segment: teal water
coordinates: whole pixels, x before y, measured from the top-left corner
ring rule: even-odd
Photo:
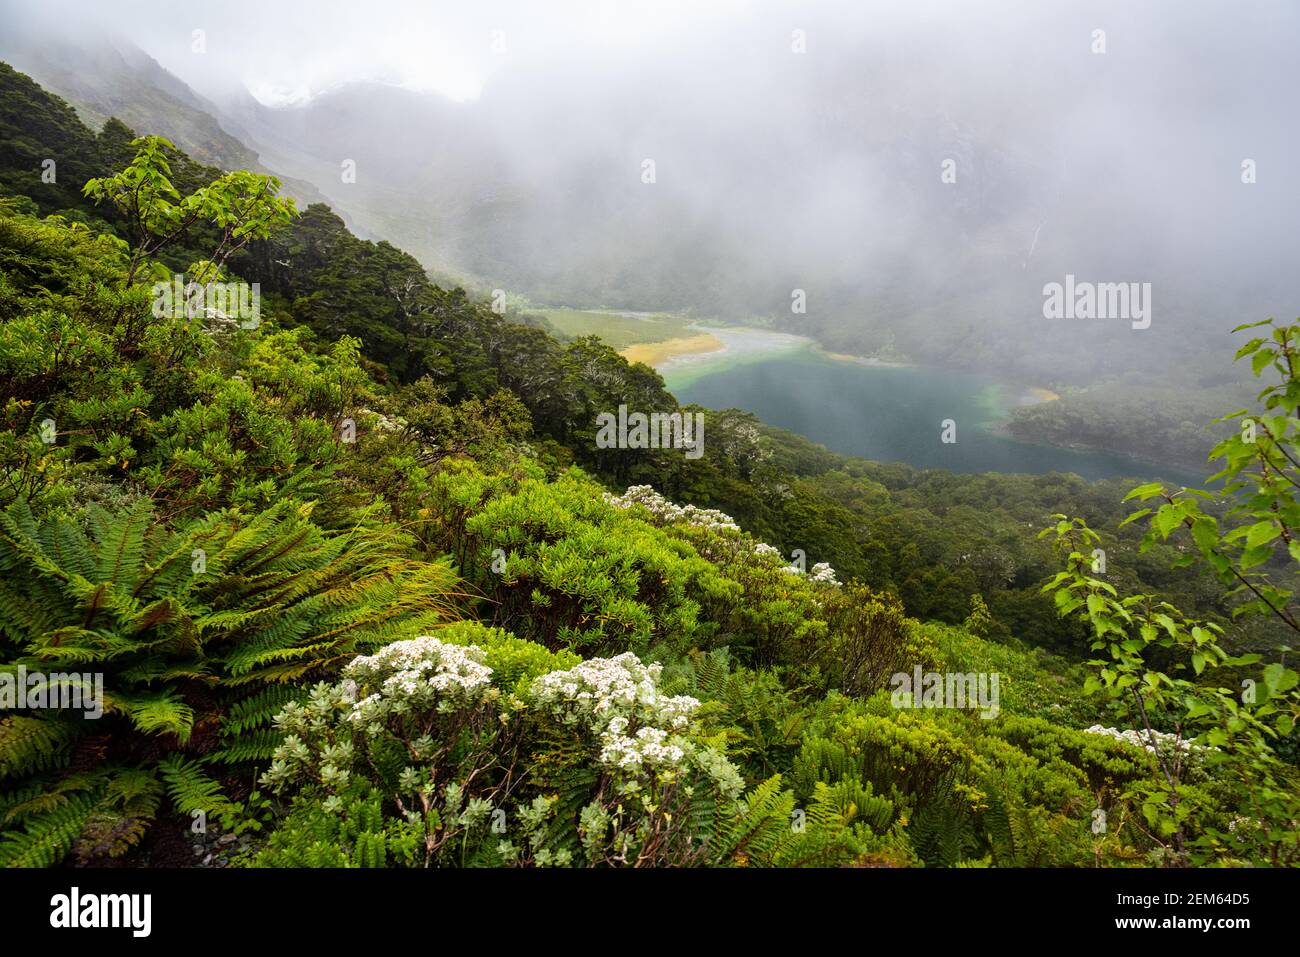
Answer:
[[[980,377],[921,367],[888,367],[833,360],[810,348],[786,349],[777,354],[713,359],[661,368],[668,386],[680,401],[717,409],[738,408],[753,412],[768,423],[803,435],[837,452],[881,462],[903,462],[919,468],[941,468],[957,472],[1076,473],[1087,479],[1164,479],[1181,484],[1197,484],[1204,476],[1111,453],[1055,448],[1016,440],[994,428],[1023,397],[1019,391]],[[956,443],[941,442],[942,422],[948,418],[956,422]]]

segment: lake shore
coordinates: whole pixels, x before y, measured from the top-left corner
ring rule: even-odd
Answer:
[[[659,340],[627,344],[619,353],[629,361],[648,364],[662,375],[670,391],[690,390],[697,382],[719,375],[729,375],[746,366],[787,359],[799,363],[799,357],[833,366],[879,370],[892,383],[887,391],[874,394],[865,407],[887,406],[903,381],[894,376],[942,375],[946,386],[952,376],[909,361],[831,352],[807,336],[748,326],[710,326],[692,322],[680,331],[690,332]],[[1039,443],[1013,434],[1008,426],[1013,408],[1060,400],[1060,394],[1043,386],[988,382],[974,395],[963,396],[957,403],[984,410],[975,424],[976,434],[1005,443],[985,462],[956,467],[956,471],[1075,471],[1095,478],[1158,473],[1152,468],[1170,465],[1083,445]],[[820,441],[840,452],[883,461],[907,461],[915,467],[954,467],[957,463],[920,461],[926,457],[915,450],[856,449],[836,442],[834,435],[821,435],[815,424],[782,420],[786,410],[766,410],[772,422]],[[834,408],[839,398],[819,397],[814,404],[823,409]],[[663,314],[620,314],[633,321]],[[762,399],[758,395],[744,407],[759,411]],[[1060,461],[1041,461],[1044,454],[1061,454]],[[910,410],[901,407],[896,418],[904,419]]]
[[[714,334],[707,332],[702,332],[696,335],[675,338],[658,342],[638,343],[621,350],[620,355],[632,363],[640,362],[657,369],[673,360],[684,357],[706,355],[724,350],[726,344]]]
[[[855,355],[828,350],[811,338],[790,333],[745,326],[707,326],[693,322],[688,328],[693,333],[656,341],[638,342],[626,346],[619,352],[627,361],[644,363],[664,375],[672,385],[686,385],[697,377],[737,363],[757,361],[800,350],[806,350],[827,361],[879,369],[918,369],[917,364],[906,360]],[[1048,388],[1036,386],[1013,386],[1003,385],[1003,402],[1012,407],[1032,405],[1059,400],[1060,395]],[[624,317],[642,319],[663,314],[608,311]]]
[[[827,358],[839,362],[846,362],[864,366],[886,368],[906,368],[913,367],[914,363],[901,360],[888,360],[875,357],[867,357],[829,351],[819,348],[820,353]]]

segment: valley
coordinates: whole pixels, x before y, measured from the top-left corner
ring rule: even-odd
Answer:
[[[753,327],[709,324],[671,313],[550,309],[538,311],[564,335],[597,334],[630,362],[643,362],[662,374],[667,389],[682,403],[693,403],[717,410],[736,408],[753,413],[766,423],[804,436],[841,454],[883,462],[900,462],[922,469],[939,468],[960,472],[1050,473],[1071,472],[1088,479],[1160,477],[1191,486],[1205,477],[1194,470],[1101,449],[1078,448],[1022,440],[1005,428],[1014,409],[1059,399],[1054,392],[1040,386],[931,366],[827,352],[809,337]],[[941,422],[952,417],[958,426],[957,442],[941,442]]]

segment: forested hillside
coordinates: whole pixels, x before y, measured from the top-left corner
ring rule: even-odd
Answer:
[[[1289,585],[1299,562],[1297,326],[1267,327],[1242,347],[1269,392],[1216,449],[1227,493],[1084,481],[1075,476],[956,475],[845,458],[735,410],[680,409],[660,375],[591,336],[561,343],[544,322],[433,284],[415,258],[388,243],[359,240],[326,205],[297,209],[267,175],[201,166],[159,137],[110,119],[98,133],[25,76],[0,63],[0,678],[58,673],[42,695],[96,676],[103,715],[0,696],[0,862],[7,866],[120,865],[291,866],[1285,866],[1300,863],[1297,677],[1278,648],[1300,628]],[[619,408],[703,415],[704,450],[601,448],[598,420]],[[256,315],[222,306],[159,307],[162,293],[257,283]],[[959,706],[944,698],[945,677],[971,692]]]

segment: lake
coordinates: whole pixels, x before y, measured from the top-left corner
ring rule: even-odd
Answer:
[[[1015,405],[1035,401],[1029,388],[1011,386],[974,375],[916,366],[893,366],[830,357],[806,338],[762,330],[707,328],[724,342],[724,349],[700,355],[679,355],[658,367],[669,388],[680,401],[716,409],[737,408],[753,412],[765,422],[804,435],[834,451],[881,462],[903,462],[919,468],[940,468],[958,472],[1074,472],[1085,478],[1166,479],[1183,484],[1199,482],[1204,476],[1106,452],[1062,449],[1018,440],[996,429]],[[944,419],[955,422],[955,443],[941,442]]]

